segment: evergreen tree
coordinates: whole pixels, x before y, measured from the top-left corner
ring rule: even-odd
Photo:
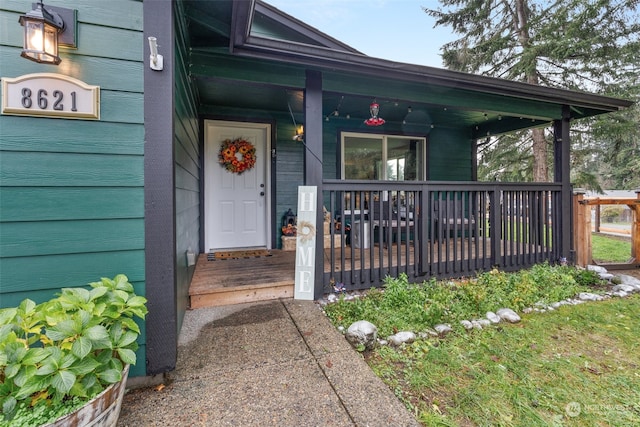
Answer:
[[[594,139],[602,142],[603,150],[597,166],[603,181],[603,187],[613,189],[635,190],[640,188],[640,78],[636,78],[635,84],[624,89],[624,93],[637,101],[633,108],[604,116],[595,119],[592,126]]]
[[[436,26],[449,26],[460,38],[444,45],[442,49],[445,66],[451,69],[526,82],[532,84],[563,88],[638,99],[637,87],[640,68],[640,27],[639,0],[439,0],[441,6],[437,9],[424,8],[425,12],[436,19]],[[519,144],[514,144],[513,135],[494,138],[478,146],[482,158],[478,174],[488,173],[481,178],[516,179],[521,180],[548,181],[552,135],[549,129],[534,129],[525,135],[519,135]],[[621,112],[616,119],[610,116],[573,125],[572,148],[575,184],[599,188],[593,167],[597,164],[599,168],[603,159],[612,160],[615,156],[612,147],[617,145],[633,151],[628,145],[631,138],[638,147],[638,114],[636,106],[634,111]],[[531,167],[530,172],[522,174],[523,162]]]

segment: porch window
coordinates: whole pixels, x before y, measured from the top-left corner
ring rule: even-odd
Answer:
[[[425,175],[425,138],[385,135],[360,134],[343,132],[341,136],[342,162],[341,179],[368,180],[411,181],[423,180]]]

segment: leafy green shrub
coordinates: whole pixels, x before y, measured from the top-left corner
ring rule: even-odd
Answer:
[[[133,317],[144,318],[147,313],[146,298],[136,295],[126,276],[120,274],[113,279],[102,278],[100,282],[90,283],[91,289],[81,288],[64,288],[57,297],[37,305],[27,298],[18,307],[0,309],[0,405],[5,421],[11,420],[11,425],[16,425],[22,421],[12,419],[20,408],[23,413],[26,407],[32,408],[27,413],[39,413],[41,405],[54,408],[66,405],[75,398],[86,402],[112,384],[121,380],[124,364],[136,364],[137,340],[140,330]]]
[[[573,269],[573,275],[574,279],[579,286],[601,286],[607,283],[606,281],[601,279],[600,278],[597,272],[591,270],[581,269]]]
[[[624,210],[624,206],[612,205],[608,205],[601,208],[600,214],[603,221],[608,222],[613,222],[618,220],[622,214]]]
[[[346,327],[358,320],[367,320],[378,326],[380,336],[386,336],[397,330],[407,330],[420,331],[439,323],[456,323],[461,320],[484,317],[487,312],[506,307],[519,311],[538,303],[550,303],[572,297],[592,285],[591,276],[573,267],[565,266],[551,266],[545,263],[516,273],[507,273],[496,269],[480,274],[475,278],[438,282],[434,280],[420,284],[409,284],[407,276],[403,274],[396,278],[386,278],[384,291],[369,292],[365,297],[351,301],[341,300],[325,307],[326,313],[335,324]]]

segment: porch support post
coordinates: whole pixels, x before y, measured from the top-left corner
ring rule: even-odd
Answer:
[[[306,84],[304,100],[305,151],[304,160],[304,172],[305,186],[317,186],[316,250],[314,299],[319,299],[323,293],[324,259],[324,237],[323,224],[324,218],[323,214],[322,159],[323,146],[322,135],[323,128],[322,105],[322,75],[320,71],[306,70]]]
[[[560,238],[556,240],[554,235],[554,242],[559,245],[559,249],[556,253],[570,262],[574,262],[571,244],[572,240],[572,214],[571,210],[572,204],[572,193],[570,179],[570,108],[567,104],[562,107],[562,119],[554,121],[554,182],[561,184],[561,193],[560,200],[561,208],[558,227],[557,229],[560,234]]]
[[[494,185],[492,191],[489,192],[489,230],[491,254],[490,261],[490,267],[504,267],[506,263],[505,261],[506,251],[503,257],[502,248],[503,243],[502,224],[507,219],[501,217],[502,210],[501,206],[502,194],[501,190],[498,185]]]
[[[144,126],[145,132],[144,165],[145,263],[145,295],[148,301],[148,314],[146,318],[146,357],[147,375],[154,375],[175,369],[177,357],[177,321],[175,208],[174,151],[173,141],[174,135],[173,117],[174,111],[174,27],[173,2],[157,0],[144,1],[143,11],[144,23],[144,38],[152,36],[157,38],[158,45],[163,47],[164,69],[160,72],[149,68],[149,52],[147,47],[142,55],[144,72]]]
[[[472,164],[471,162],[472,169],[472,173],[471,180],[476,181],[478,180],[478,140],[474,137],[471,142],[471,152]]]

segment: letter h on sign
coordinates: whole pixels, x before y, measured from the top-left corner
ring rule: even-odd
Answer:
[[[315,212],[315,206],[316,192],[310,192],[302,191],[302,188],[310,188],[308,187],[300,187],[299,200],[299,206],[298,211],[307,212]]]

